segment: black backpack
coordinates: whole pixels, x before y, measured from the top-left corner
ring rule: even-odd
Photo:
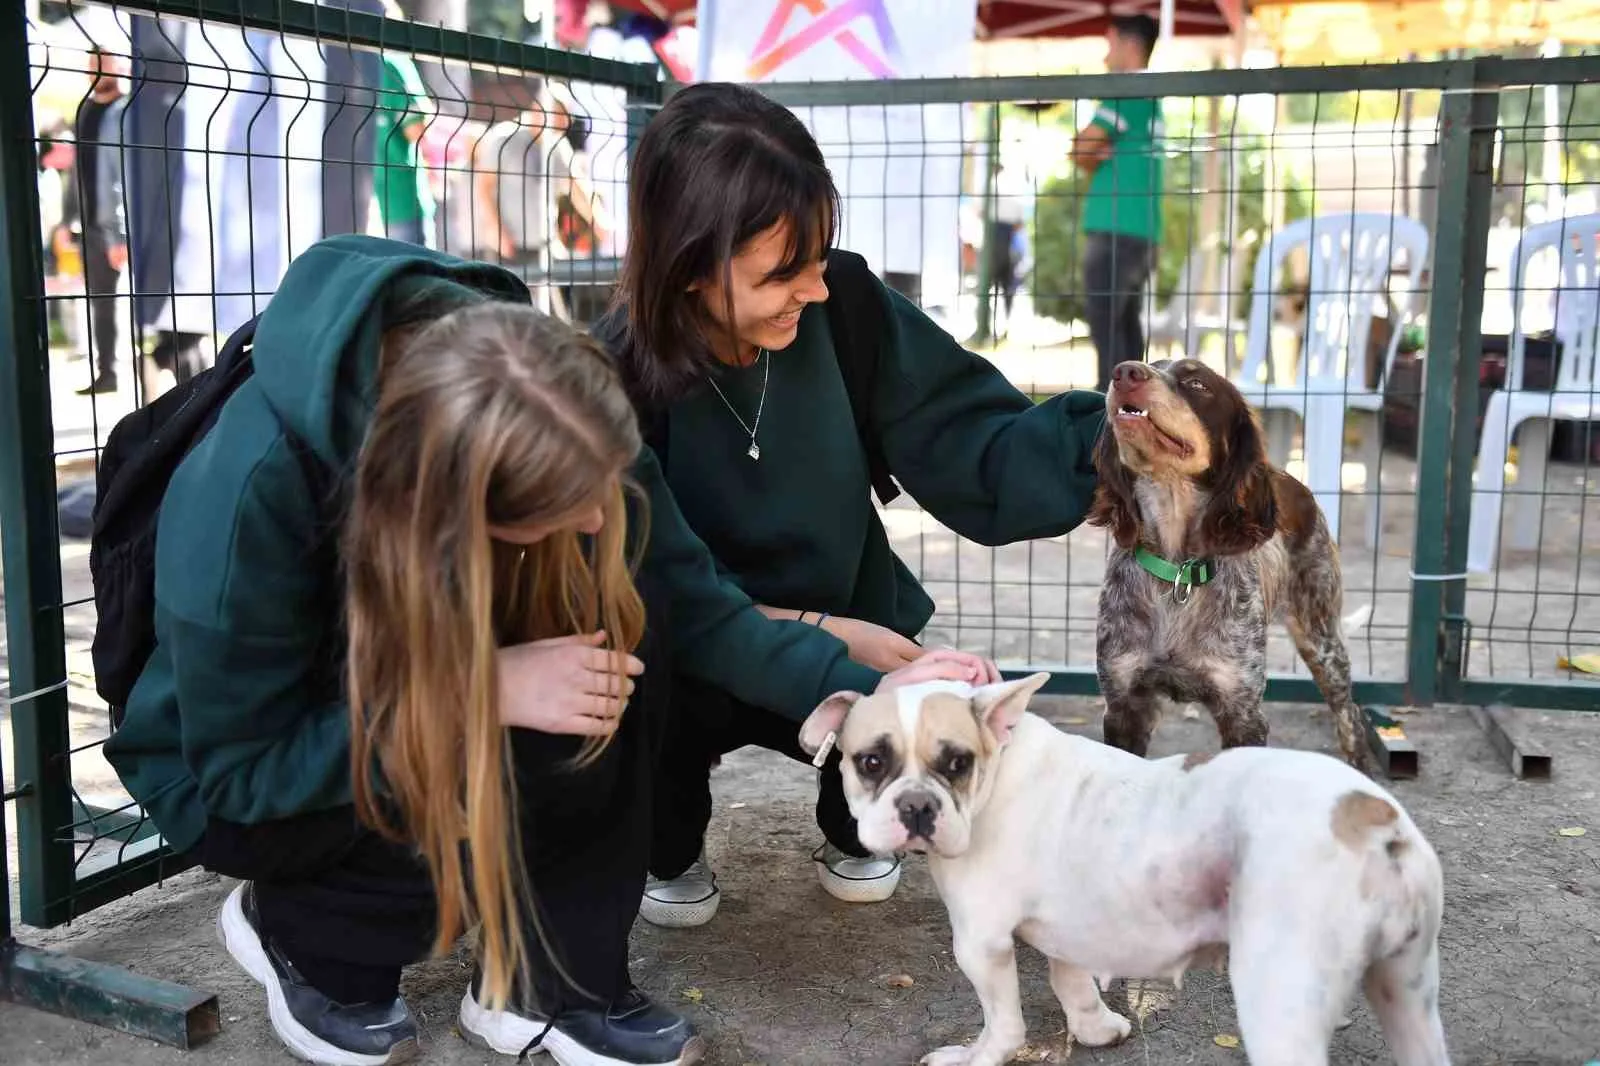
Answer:
[[[886,506],[902,492],[892,475],[879,438],[870,428],[870,416],[882,352],[880,339],[888,326],[889,309],[881,295],[880,285],[862,256],[836,249],[828,254],[829,297],[824,304],[835,354],[851,407],[857,433],[866,458],[871,484],[880,501]],[[668,434],[665,411],[641,412],[645,439],[665,467]]]
[[[127,699],[155,647],[155,544],[161,502],[178,464],[214,425],[226,401],[254,372],[251,347],[259,315],[233,332],[212,366],[119,420],[110,432],[99,458],[89,561],[97,615],[92,651],[97,693],[110,705],[113,726],[120,726]],[[292,435],[290,439],[313,485],[322,483],[321,466]]]

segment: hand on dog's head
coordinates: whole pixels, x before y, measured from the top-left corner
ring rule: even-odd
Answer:
[[[956,857],[968,847],[971,819],[981,809],[992,785],[994,768],[1034,694],[1050,676],[1041,672],[1022,679],[976,687],[950,682],[933,682],[866,696],[853,692],[835,693],[818,706],[801,727],[800,744],[809,753],[816,755],[835,736],[846,797],[857,824],[862,845],[878,855],[931,850],[944,857]]]

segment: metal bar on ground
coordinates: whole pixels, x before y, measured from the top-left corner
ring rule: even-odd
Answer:
[[[170,982],[142,976],[119,967],[8,942],[0,944],[0,998],[186,1050],[199,1046],[220,1032],[221,1025],[217,996]]]
[[[1386,706],[1362,706],[1366,740],[1386,775],[1392,779],[1415,778],[1420,771],[1420,754],[1405,732],[1402,724],[1388,713]]]
[[[71,821],[71,794],[65,656],[54,447],[46,326],[41,295],[42,250],[29,46],[24,4],[0,4],[0,514],[10,692],[21,700],[12,704],[19,888],[21,921],[43,927],[60,919],[44,902],[67,895],[73,876],[71,849],[56,844],[58,830]]]
[[[1552,757],[1530,735],[1527,729],[1515,720],[1513,708],[1502,705],[1472,705],[1469,710],[1493,746],[1509,766],[1514,776],[1520,779],[1549,780],[1552,773]]]

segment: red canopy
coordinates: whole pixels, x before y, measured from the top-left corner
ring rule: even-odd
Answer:
[[[1111,15],[1145,13],[1159,20],[1161,0],[1018,0],[978,0],[978,36],[983,39],[1099,36],[1105,32]],[[1175,0],[1174,31],[1181,36],[1220,36],[1232,34],[1243,18],[1243,0]],[[613,6],[649,14],[667,21],[684,22],[693,20],[698,0],[612,0]]]
[[[1160,20],[1161,0],[1119,0],[1115,4],[1099,0],[978,0],[978,36],[990,40],[1018,38],[1099,36],[1105,34],[1112,16],[1143,13]],[[1243,18],[1243,0],[1174,0],[1174,34],[1186,36],[1224,36],[1232,34]]]

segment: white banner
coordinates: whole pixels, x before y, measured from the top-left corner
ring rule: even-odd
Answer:
[[[925,306],[952,305],[960,287],[958,215],[965,112],[960,105],[800,109],[799,113],[819,142],[845,203],[839,245],[865,256],[875,271],[919,275]],[[748,82],[949,77],[968,74],[977,0],[699,0],[697,21],[700,31],[700,80]]]

